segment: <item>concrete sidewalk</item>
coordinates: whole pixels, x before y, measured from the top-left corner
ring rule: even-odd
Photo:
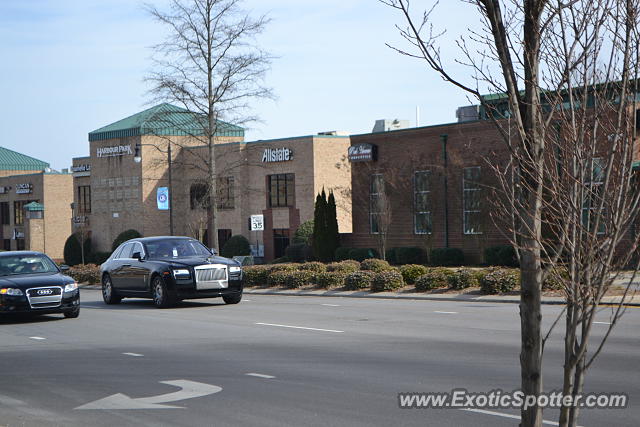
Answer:
[[[307,289],[301,290],[296,289],[250,288],[248,287],[244,289],[244,294],[267,295],[300,296],[348,297],[355,298],[390,299],[420,300],[470,302],[505,303],[519,303],[520,299],[519,295],[485,295],[474,293],[464,293],[458,294],[452,293],[430,294],[411,292],[385,292],[353,291]],[[564,297],[546,296],[542,296],[542,304],[565,304]],[[630,306],[636,306],[640,307],[640,294],[627,298],[625,305]],[[620,300],[621,296],[605,296],[602,301],[602,304],[617,304]]]

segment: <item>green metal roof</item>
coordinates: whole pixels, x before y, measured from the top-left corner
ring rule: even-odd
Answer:
[[[144,135],[172,135],[176,136],[185,135],[204,135],[203,129],[206,122],[206,116],[191,112],[183,108],[169,104],[163,103],[93,131],[89,133],[89,141],[93,141]],[[244,137],[244,129],[226,122],[218,121],[218,129],[214,135],[218,136]]]
[[[24,209],[28,210],[29,211],[44,211],[44,205],[41,204],[36,202],[31,202],[25,205],[24,204]]]
[[[0,146],[0,170],[19,170],[21,171],[26,170],[41,171],[50,167],[49,163],[31,157]]]

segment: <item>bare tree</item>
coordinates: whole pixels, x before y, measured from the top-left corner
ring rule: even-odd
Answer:
[[[638,216],[639,196],[633,165],[637,155],[638,43],[638,0],[605,0],[598,2],[583,0],[466,0],[477,10],[484,28],[480,31],[471,31],[457,41],[461,51],[459,62],[470,66],[472,79],[453,76],[442,59],[430,18],[433,8],[414,19],[407,0],[380,0],[401,13],[407,26],[397,27],[411,49],[394,48],[400,53],[422,59],[443,78],[477,99],[490,119],[494,121],[510,152],[510,163],[496,170],[501,182],[502,205],[508,208],[513,245],[518,249],[522,278],[520,306],[521,328],[521,388],[526,395],[538,396],[543,392],[542,363],[544,344],[551,331],[543,337],[541,303],[542,282],[551,274],[562,281],[567,299],[565,311],[565,358],[563,384],[563,394],[576,396],[582,392],[585,376],[623,311],[629,285],[611,316],[611,327],[590,353],[591,326],[604,296],[618,275],[619,270],[633,261],[634,272],[638,269],[637,259],[631,259],[638,246],[638,235],[633,228]],[[541,426],[542,408],[535,406],[521,411],[522,426]],[[577,426],[579,406],[564,406],[560,416],[560,426]],[[483,97],[480,90],[492,93],[492,97]]]
[[[183,115],[175,114],[165,116],[176,126],[185,126],[184,134],[189,136],[187,144],[206,146],[206,155],[200,159],[206,166],[206,183],[210,200],[207,205],[208,241],[209,247],[217,247],[216,220],[216,188],[218,172],[216,165],[216,139],[235,125],[243,125],[257,119],[249,113],[251,100],[273,96],[271,90],[263,85],[263,80],[269,68],[271,57],[257,45],[256,37],[264,30],[269,21],[264,15],[254,20],[240,8],[241,0],[172,0],[168,11],[164,12],[149,4],[145,7],[155,19],[169,28],[169,35],[164,42],[154,47],[153,70],[147,79],[152,85],[151,92],[155,99],[173,102],[193,114],[186,121]],[[179,145],[185,142],[180,141],[174,142]]]

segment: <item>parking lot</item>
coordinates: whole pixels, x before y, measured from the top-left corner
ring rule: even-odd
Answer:
[[[104,306],[98,290],[82,289],[82,311],[78,319],[63,319],[61,315],[0,319],[1,364],[0,397],[0,425],[15,426],[162,426],[222,426],[229,425],[284,426],[458,425],[517,426],[513,409],[484,413],[450,409],[399,409],[397,394],[403,392],[437,392],[460,388],[478,391],[518,389],[519,320],[517,304],[379,300],[347,298],[246,295],[240,305],[227,305],[216,299],[188,301],[173,309],[157,310],[150,300],[127,300],[116,306]],[[635,426],[639,417],[640,386],[637,380],[640,308],[628,311],[589,376],[584,391],[629,393],[629,408],[617,410],[584,410],[580,424],[584,426]],[[558,389],[561,378],[561,331],[552,335],[546,354],[545,389]],[[605,332],[609,309],[603,309],[594,325],[596,338]],[[544,306],[546,324],[561,310],[559,306]],[[547,411],[544,420],[557,421],[557,412]]]

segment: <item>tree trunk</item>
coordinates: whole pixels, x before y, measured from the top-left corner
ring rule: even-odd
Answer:
[[[208,247],[216,249],[220,252],[220,248],[218,248],[217,230],[216,226],[217,218],[216,185],[215,149],[212,135],[209,138],[209,147],[208,145],[209,155],[208,180],[207,185],[209,194],[208,195],[209,202],[207,208]]]

